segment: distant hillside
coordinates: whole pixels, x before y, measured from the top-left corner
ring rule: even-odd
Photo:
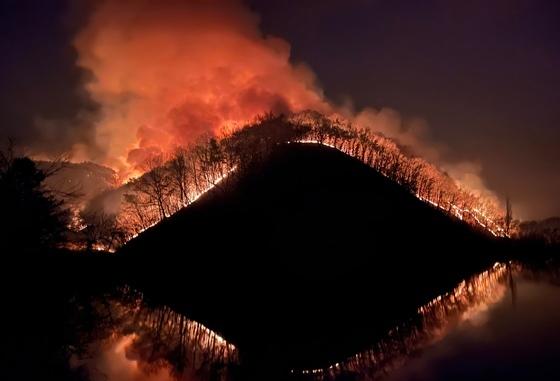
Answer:
[[[543,241],[547,244],[553,244],[560,245],[560,217],[552,217],[538,221],[525,221],[520,224],[519,229],[519,237],[522,238],[532,240],[539,240]]]
[[[319,145],[293,143],[279,146],[265,160],[249,168],[232,182],[222,183],[195,202],[127,243],[120,251],[134,277],[167,297],[167,301],[220,331],[243,348],[252,348],[251,356],[258,356],[261,362],[277,362],[283,366],[314,366],[351,354],[389,326],[398,317],[407,316],[414,308],[474,271],[490,264],[502,254],[501,242],[416,198],[408,191],[357,160],[334,149]],[[314,365],[303,361],[310,353],[321,353]]]
[[[46,179],[45,185],[57,192],[70,192],[74,193],[78,196],[76,201],[82,203],[107,190],[114,187],[118,184],[117,175],[112,169],[90,162],[83,162],[81,163],[64,163],[60,169]],[[43,161],[37,162],[40,168],[48,171],[54,163]]]
[[[322,145],[296,144],[281,145],[265,162],[253,167],[233,184],[225,182],[185,209],[172,216],[128,243],[122,253],[134,252],[152,256],[155,249],[163,256],[187,255],[188,251],[202,249],[216,251],[221,248],[237,246],[247,251],[262,251],[319,254],[324,251],[362,249],[365,243],[374,252],[380,249],[412,249],[413,242],[415,249],[429,248],[433,254],[447,253],[450,249],[463,251],[482,243],[490,242],[488,235],[451,217],[412,196],[409,192],[360,162],[334,149]],[[209,243],[205,239],[207,235],[221,237]],[[189,245],[177,245],[187,241]]]

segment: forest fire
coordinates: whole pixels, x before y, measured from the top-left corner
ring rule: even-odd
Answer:
[[[359,160],[406,188],[418,198],[453,216],[485,230],[495,236],[510,236],[510,227],[504,225],[505,214],[495,199],[455,181],[438,166],[410,153],[402,146],[412,146],[419,151],[427,151],[415,124],[406,122],[393,110],[366,108],[355,111],[352,107],[340,106],[325,97],[312,71],[302,64],[294,64],[290,56],[290,45],[286,40],[261,33],[257,15],[241,1],[226,1],[218,7],[214,2],[165,1],[163,5],[147,1],[126,2],[105,0],[95,6],[73,40],[77,55],[77,65],[92,74],[84,84],[85,91],[100,108],[91,122],[94,128],[93,141],[73,146],[74,159],[96,160],[115,170],[122,184],[112,192],[115,199],[102,205],[74,208],[72,226],[82,236],[88,249],[111,251],[193,202],[212,188],[222,186],[222,180],[271,148],[270,142],[277,144],[293,142],[322,144],[336,149]],[[287,131],[270,130],[277,136],[266,136],[247,126],[269,123],[262,115],[286,115],[278,127]]]
[[[290,143],[324,145],[340,151],[362,162],[403,187],[419,199],[459,219],[482,229],[495,236],[508,236],[504,213],[494,200],[473,194],[464,188],[437,167],[418,157],[405,154],[395,141],[366,129],[356,128],[348,121],[338,118],[329,118],[315,112],[304,112],[288,116],[266,116],[253,123],[224,135],[219,139],[211,138],[188,148],[179,148],[172,155],[156,157],[149,161],[145,174],[121,187],[120,205],[114,213],[114,217],[93,218],[92,229],[97,221],[112,226],[104,233],[110,235],[109,240],[94,239],[91,246],[112,251],[118,246],[135,237],[154,225],[197,200],[212,189],[225,189],[227,180],[242,174],[244,168],[266,156],[278,145]]]
[[[97,150],[97,157],[119,173],[121,180],[138,177],[146,172],[146,164],[155,157],[172,155],[177,148],[195,145],[205,138],[241,128],[260,114],[297,114],[309,109],[332,118],[341,117],[358,127],[378,133],[424,151],[434,150],[415,133],[417,125],[408,125],[394,110],[365,108],[360,111],[338,105],[326,98],[317,84],[313,72],[304,65],[291,63],[289,43],[281,38],[265,35],[260,30],[257,16],[240,1],[228,1],[217,8],[213,2],[166,1],[164,6],[147,1],[123,2],[105,0],[96,7],[88,22],[79,32],[74,42],[78,55],[78,65],[92,73],[93,77],[86,85],[86,90],[101,107],[100,117],[95,123],[95,142],[99,147],[75,147],[76,154]],[[145,51],[155,52],[146,56]]]
[[[159,0],[11,0],[0,4],[2,100],[0,104],[0,243],[7,273],[6,297],[8,334],[2,376],[7,380],[142,381],[352,381],[547,380],[560,373],[560,134],[557,99],[560,76],[560,2],[411,1]]]
[[[215,134],[225,128],[234,128],[251,120],[256,115],[272,111],[276,113],[299,111],[310,108],[325,112],[330,108],[316,84],[313,73],[303,65],[293,65],[290,61],[290,46],[285,40],[271,36],[264,36],[259,30],[258,17],[239,1],[227,1],[217,7],[215,2],[165,1],[165,6],[148,1],[124,2],[114,0],[101,2],[74,41],[79,56],[78,65],[93,73],[94,78],[85,88],[102,107],[101,120],[96,123],[96,143],[105,150],[106,164],[118,170],[123,178],[129,178],[131,173],[140,171],[144,162],[151,157],[172,152],[178,146],[186,146],[197,141],[201,135]]]
[[[212,181],[213,182],[200,192],[190,195],[187,202],[186,200],[181,201],[181,206],[186,207],[197,200],[216,187],[220,185],[220,183],[226,179],[230,174],[236,170],[236,166],[235,166],[227,170],[225,174],[221,175]],[[143,228],[132,236],[130,239],[133,239],[145,231],[154,226],[159,222],[159,220],[148,226]]]
[[[485,215],[478,209],[462,208],[452,203],[448,206],[450,206],[454,216],[461,220],[465,220],[465,215],[470,215],[478,225],[489,232],[496,237],[505,235],[503,227],[497,226],[493,227],[494,224],[490,218]],[[445,205],[436,203],[430,199],[426,198],[415,192],[415,196],[419,199],[437,208],[445,210],[449,208]],[[305,140],[298,140],[297,143],[306,144],[319,144],[336,149],[340,149],[332,144],[315,140],[303,139]],[[342,150],[340,151],[350,155],[350,152],[349,152]]]

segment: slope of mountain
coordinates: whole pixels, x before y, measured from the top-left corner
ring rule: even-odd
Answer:
[[[79,204],[86,202],[97,195],[117,185],[117,174],[110,168],[90,162],[83,162],[81,163],[64,163],[61,168],[45,180],[47,187],[57,192],[69,193],[73,193],[77,196],[72,202]],[[38,164],[40,168],[48,171],[53,166],[53,162],[40,161]]]
[[[223,183],[186,208],[130,241],[120,252],[133,279],[146,290],[151,290],[167,303],[206,323],[246,350],[246,356],[262,366],[311,367],[335,361],[364,348],[401,318],[408,316],[416,307],[473,272],[492,263],[502,254],[500,242],[419,200],[404,189],[357,160],[329,147],[306,144],[286,144],[279,147],[264,161],[247,170],[235,180]]]

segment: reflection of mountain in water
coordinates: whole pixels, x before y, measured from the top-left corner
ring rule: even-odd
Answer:
[[[89,349],[87,355],[74,359],[74,364],[86,367],[92,379],[96,379],[95,374],[102,373],[108,381],[129,377],[133,379],[153,379],[148,375],[158,374],[157,380],[173,379],[224,380],[229,378],[228,369],[238,362],[238,354],[235,346],[225,341],[221,336],[199,323],[191,320],[167,307],[150,307],[143,299],[142,294],[125,287],[112,295],[96,299],[90,305],[82,308],[91,308],[97,323],[93,331],[86,331],[82,334],[95,340],[88,345]],[[86,360],[89,356],[94,360]]]
[[[167,307],[156,307],[147,302],[142,294],[125,286],[101,297],[96,297],[77,309],[91,309],[94,325],[78,324],[88,351],[72,358],[71,365],[87,370],[87,380],[98,381],[232,380],[245,373],[247,365],[240,358],[238,348],[201,324],[191,320]],[[316,369],[295,369],[288,375],[281,369],[260,369],[263,378],[272,379],[327,380],[376,380],[385,378],[399,380],[416,379],[418,371],[425,380],[431,379],[420,370],[410,370],[412,363],[435,361],[429,356],[435,349],[440,348],[465,327],[474,331],[491,323],[507,326],[513,302],[516,313],[527,304],[517,304],[515,298],[537,300],[532,304],[545,312],[549,306],[538,302],[539,293],[528,293],[526,284],[560,284],[560,270],[555,265],[535,270],[516,263],[497,263],[492,268],[462,282],[453,289],[419,308],[416,316],[390,330],[387,335],[369,349],[330,365]],[[554,300],[560,300],[560,288],[553,287]],[[525,327],[523,322],[519,331],[533,332],[530,323]],[[497,305],[505,311],[499,318],[494,317]],[[551,336],[560,338],[560,329],[552,329]],[[552,319],[560,318],[560,312],[549,314]],[[470,363],[458,367],[470,367]],[[474,365],[483,361],[476,359]]]
[[[503,264],[497,263],[490,269],[461,283],[450,292],[440,296],[418,309],[418,315],[393,329],[371,349],[324,368],[300,370],[293,370],[291,374],[300,379],[331,380],[377,380],[392,373],[396,369],[405,365],[410,357],[420,355],[423,349],[436,344],[465,321],[475,325],[484,323],[490,307],[504,301],[505,295],[511,295],[511,302],[515,304],[516,290],[516,279],[539,281],[545,279],[548,283],[559,284],[560,274],[557,267],[543,271],[536,271],[523,267],[519,264]]]

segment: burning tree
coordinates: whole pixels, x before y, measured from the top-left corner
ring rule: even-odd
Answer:
[[[159,215],[159,220],[166,218],[170,213],[169,206],[169,198],[172,193],[172,179],[167,168],[164,165],[165,162],[163,156],[157,156],[148,160],[146,164],[147,168],[147,172],[141,177],[133,181],[132,184],[133,189],[139,194],[143,196],[146,204],[156,208]]]
[[[308,129],[308,133],[299,142],[328,145],[362,161],[390,179],[403,186],[420,199],[450,214],[475,226],[481,227],[492,234],[498,236],[510,236],[505,231],[504,213],[494,200],[475,195],[463,188],[446,173],[423,159],[406,153],[395,141],[386,137],[379,133],[374,133],[365,129],[355,128],[351,123],[342,121],[336,118],[330,118],[315,112],[305,112],[291,117],[291,120]]]
[[[190,181],[192,176],[191,167],[189,163],[188,151],[183,148],[178,148],[169,162],[169,169],[172,182],[178,194],[180,204],[186,206],[190,201],[189,195],[191,186]]]

